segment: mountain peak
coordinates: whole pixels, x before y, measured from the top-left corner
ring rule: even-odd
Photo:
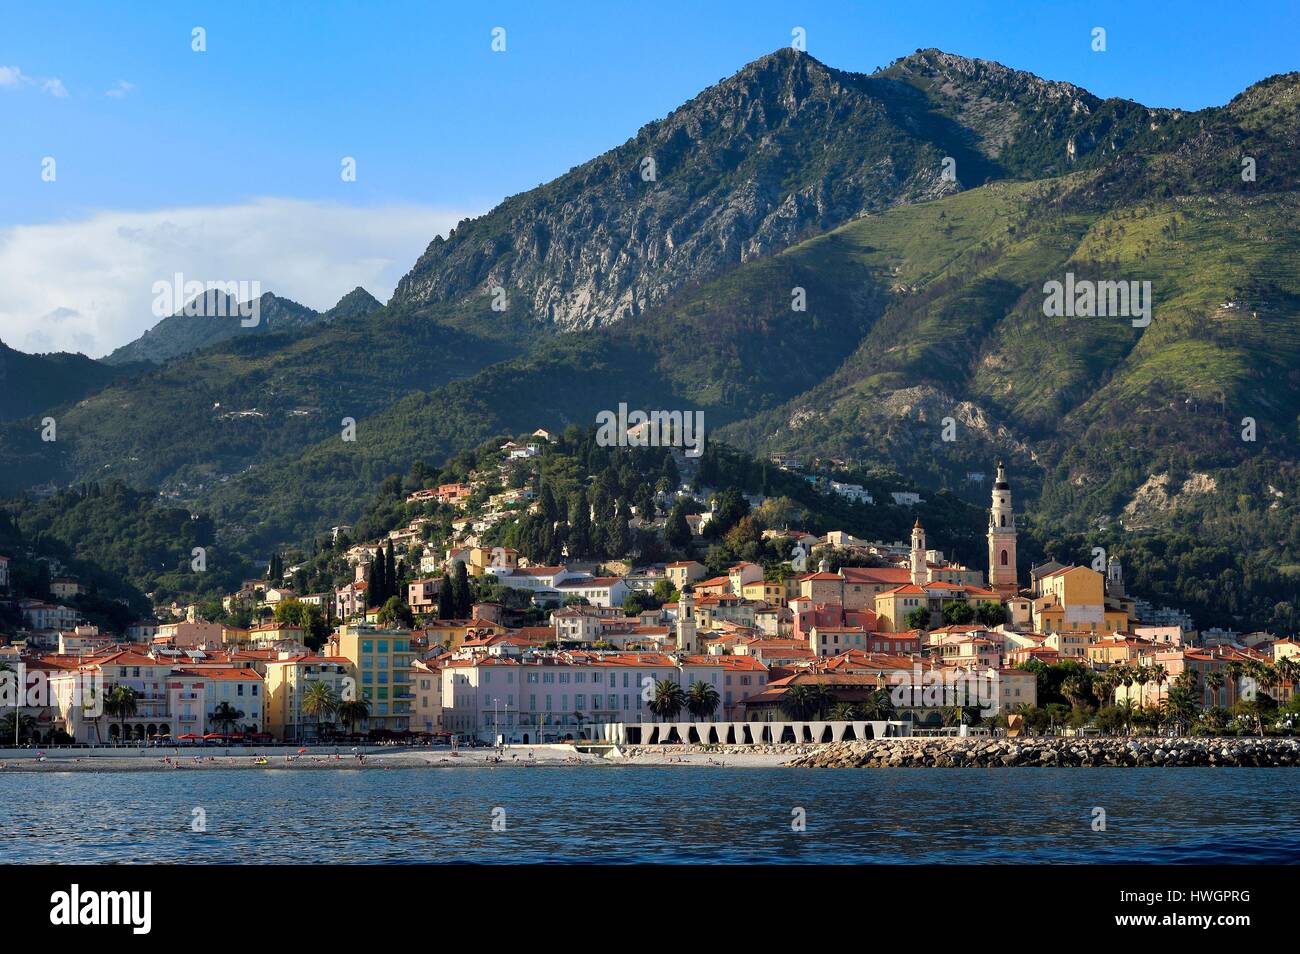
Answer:
[[[341,318],[351,318],[362,317],[382,308],[383,304],[360,285],[345,295],[331,308],[323,314],[324,320],[331,321]]]

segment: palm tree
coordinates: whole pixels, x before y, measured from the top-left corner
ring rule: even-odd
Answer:
[[[1280,682],[1293,686],[1300,672],[1300,667],[1291,657],[1284,657],[1275,663],[1275,669]]]
[[[965,708],[958,705],[945,707],[942,711],[942,721],[944,726],[951,727],[960,725],[965,723]]]
[[[35,718],[16,709],[0,719],[0,737],[7,740],[12,738],[16,745],[23,739],[31,737],[36,730],[36,722]]]
[[[1092,685],[1093,693],[1098,702],[1099,709],[1104,708],[1111,704],[1112,694],[1118,682],[1118,674],[1112,669],[1094,679]]]
[[[1241,661],[1234,659],[1229,662],[1227,666],[1228,673],[1231,681],[1232,691],[1232,701],[1236,701],[1240,698],[1241,692],[1241,686],[1240,682],[1244,672],[1245,667]]]
[[[1132,703],[1131,696],[1127,691],[1134,684],[1135,678],[1135,669],[1129,665],[1124,665],[1119,668],[1118,680],[1126,689],[1126,701],[1131,707]]]
[[[1151,679],[1157,686],[1157,700],[1160,699],[1163,684],[1168,681],[1168,675],[1166,667],[1162,664],[1155,664],[1150,668]]]
[[[137,711],[137,694],[133,688],[119,684],[114,686],[106,695],[103,705],[104,711],[110,718],[119,718],[119,741],[126,741],[126,731],[125,724],[127,719],[134,716]]]
[[[831,720],[836,721],[857,721],[859,712],[858,706],[850,703],[839,702],[831,707],[829,715]]]
[[[810,687],[801,683],[788,687],[783,696],[780,705],[782,712],[792,721],[805,721],[811,711]]]
[[[1225,682],[1225,678],[1222,672],[1215,671],[1208,673],[1205,679],[1205,686],[1212,694],[1211,706],[1218,706],[1221,701],[1220,692],[1223,687]]]
[[[691,684],[686,694],[685,703],[686,707],[694,717],[703,720],[708,720],[716,710],[720,702],[720,697],[718,691],[713,685],[696,679]]]
[[[16,674],[13,679],[14,687],[14,715],[16,716],[21,710],[23,691],[23,687],[19,685],[19,681]],[[0,673],[13,673],[14,671],[11,666],[4,662],[0,662]],[[15,729],[14,738],[16,745],[18,741],[18,719],[10,725]],[[2,737],[7,738],[9,733],[5,732]]]
[[[1126,698],[1124,702],[1118,706],[1123,723],[1127,732],[1131,733],[1135,714],[1136,708],[1131,700]]]
[[[355,724],[368,718],[370,711],[370,703],[363,699],[343,700],[339,705],[336,712],[338,718],[344,722],[348,729],[348,734],[352,735]]]
[[[686,705],[686,694],[679,684],[670,680],[656,680],[654,696],[649,705],[652,712],[661,719],[668,721],[674,720]]]
[[[1070,701],[1072,708],[1077,708],[1091,695],[1090,682],[1083,674],[1070,675],[1062,681],[1059,692]]]
[[[1144,707],[1146,702],[1145,691],[1145,685],[1151,681],[1151,672],[1148,666],[1138,666],[1134,671],[1133,680],[1139,687],[1139,698],[1138,703],[1139,707]]]
[[[1171,687],[1164,706],[1165,712],[1181,733],[1185,728],[1190,727],[1196,711],[1194,688],[1188,684],[1193,680],[1188,680]]]
[[[231,726],[244,716],[244,712],[235,708],[227,701],[222,701],[215,706],[210,717],[210,723],[222,729],[225,734],[230,734]]]
[[[810,686],[808,696],[811,712],[817,720],[823,719],[827,710],[836,702],[829,688],[823,684],[815,684]]]
[[[872,721],[882,721],[892,719],[895,714],[895,708],[892,697],[888,691],[883,689],[876,689],[869,694],[866,700],[859,704],[857,708],[863,720]]]
[[[303,712],[315,718],[317,726],[317,735],[321,734],[320,730],[324,721],[337,710],[339,701],[334,691],[328,684],[318,681],[312,681],[303,694],[301,705]]]

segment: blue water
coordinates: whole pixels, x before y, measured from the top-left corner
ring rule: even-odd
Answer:
[[[9,774],[0,779],[0,791],[8,818],[0,831],[0,862],[346,863],[350,862],[715,863],[1283,863],[1300,861],[1300,834],[1292,828],[1296,774],[1287,769],[795,770],[688,767],[578,767],[373,770]],[[206,812],[207,832],[191,831],[194,807]],[[806,812],[806,832],[791,830],[796,807]],[[1093,831],[1094,807],[1106,812],[1106,831]],[[492,830],[494,808],[504,810],[505,831]]]

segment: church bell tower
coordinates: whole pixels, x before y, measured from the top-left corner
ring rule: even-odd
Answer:
[[[1016,540],[1016,531],[1010,491],[1003,462],[999,461],[997,465],[996,478],[993,489],[988,528],[989,566],[989,587],[1005,595],[1013,595],[1018,592]]]
[[[910,563],[911,575],[911,583],[921,585],[929,582],[926,541],[924,531],[918,517],[912,531]]]

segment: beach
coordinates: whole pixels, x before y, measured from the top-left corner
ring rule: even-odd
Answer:
[[[267,771],[300,770],[386,770],[474,766],[530,768],[564,766],[616,767],[629,766],[707,765],[733,767],[777,767],[816,746],[770,746],[709,750],[699,746],[643,746],[608,749],[604,752],[581,752],[570,746],[513,746],[499,751],[491,748],[459,749],[396,748],[365,752],[361,758],[347,749],[311,748],[304,752],[284,751],[273,754],[210,752],[199,749],[161,749],[123,755],[54,753],[38,756],[36,752],[0,758],[0,774],[19,772],[158,772],[244,769]]]

